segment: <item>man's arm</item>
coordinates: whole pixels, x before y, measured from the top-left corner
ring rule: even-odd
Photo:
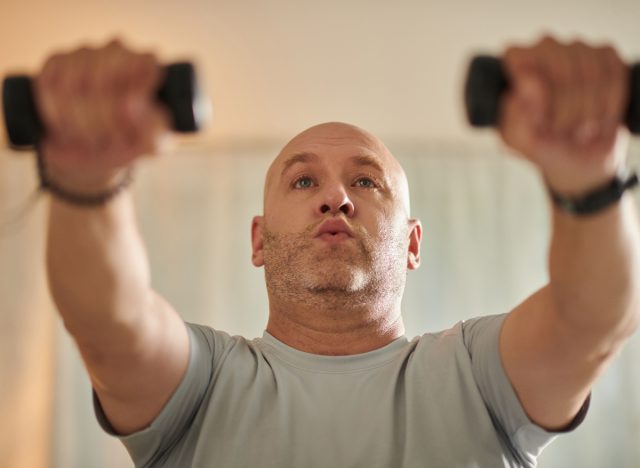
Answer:
[[[588,395],[593,384],[637,326],[639,287],[638,268],[640,261],[638,222],[635,203],[628,194],[619,204],[593,217],[578,219],[553,209],[553,235],[550,254],[550,282],[520,305],[507,317],[501,335],[501,355],[505,369],[527,414],[534,422],[548,429],[559,429],[566,426],[575,416]]]
[[[129,193],[123,193],[103,207],[91,209],[74,207],[55,199],[51,201],[47,242],[47,270],[51,293],[66,327],[77,343],[94,387],[109,421],[119,433],[129,433],[148,425],[160,411],[178,384],[186,369],[189,352],[189,343],[184,324],[176,312],[156,293],[151,289],[146,254],[136,226],[133,206]]]
[[[619,202],[593,215],[577,217],[552,206],[552,237],[549,258],[549,283],[512,311],[505,321],[500,340],[501,357],[507,374],[528,416],[536,423],[547,429],[561,429],[571,422],[584,402],[596,380],[637,327],[640,316],[640,235],[636,206],[630,194],[625,194]],[[536,132],[535,127],[535,105],[515,98],[507,105],[505,118],[514,118],[520,128],[503,128],[503,137],[541,169],[547,183],[552,190],[570,196],[583,195],[612,177],[625,160],[627,132],[617,126],[625,109],[625,78],[615,73],[621,67],[613,63],[609,47],[586,52],[583,43],[561,50],[553,40],[545,39],[534,52],[513,51],[511,65],[513,74],[521,73],[534,61],[544,60],[548,52],[557,59],[582,63],[585,71],[589,52],[596,58],[592,69],[597,70],[598,61],[609,72],[608,83],[602,70],[586,77],[566,72],[564,86],[539,86],[537,98],[546,102],[546,109],[540,112],[550,123],[545,137]],[[602,126],[599,132],[589,133],[581,139],[575,137],[575,131],[585,121],[597,121]],[[607,100],[603,103],[590,96],[597,92]],[[612,128],[606,123],[615,118],[616,126]]]
[[[189,342],[185,325],[177,314],[151,287],[147,256],[137,228],[131,194],[125,191],[101,206],[81,207],[52,197],[48,223],[46,262],[50,290],[65,326],[77,343],[104,411],[115,430],[122,434],[131,433],[149,424],[160,411],[180,381],[186,369],[189,355]],[[72,53],[52,57],[37,80],[36,97],[48,131],[42,147],[48,177],[66,190],[79,194],[101,193],[114,186],[134,160],[154,150],[153,139],[164,123],[147,102],[153,94],[156,64],[152,57],[129,53],[116,42],[100,50],[81,49]]]

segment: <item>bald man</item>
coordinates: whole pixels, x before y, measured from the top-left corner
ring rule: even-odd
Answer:
[[[136,159],[153,151],[167,119],[151,100],[160,75],[154,57],[131,53],[115,42],[100,50],[83,49],[51,58],[38,78],[35,91],[49,133],[41,149],[47,176],[56,188],[50,206],[47,265],[51,291],[65,325],[77,343],[93,384],[96,413],[103,429],[122,440],[137,466],[202,467],[458,467],[535,466],[539,452],[559,433],[570,431],[581,422],[587,411],[591,386],[638,325],[639,226],[632,198],[624,195],[585,215],[552,204],[553,230],[549,261],[549,283],[509,313],[463,321],[442,332],[406,338],[400,307],[407,272],[420,265],[421,224],[410,216],[407,180],[398,162],[378,138],[355,126],[333,122],[312,127],[293,138],[271,164],[265,182],[263,214],[252,219],[252,264],[264,268],[269,301],[268,322],[263,337],[250,340],[202,325],[188,324],[150,287],[149,269],[124,176]],[[579,42],[566,45],[546,37],[532,47],[507,49],[503,60],[514,85],[504,101],[499,131],[503,140],[539,168],[550,191],[562,198],[580,199],[607,186],[625,164],[627,133],[620,125],[629,87],[624,65],[611,47],[590,47]]]

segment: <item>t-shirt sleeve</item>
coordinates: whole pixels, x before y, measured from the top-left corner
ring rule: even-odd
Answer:
[[[221,343],[216,343],[217,335],[208,327],[186,323],[190,344],[190,356],[187,370],[180,383],[167,403],[158,415],[148,427],[132,434],[125,436],[118,435],[107,419],[95,392],[93,394],[94,410],[99,423],[103,430],[122,441],[129,453],[136,467],[151,466],[161,459],[180,439],[186,432],[200,407],[212,377],[214,357],[221,347]]]
[[[498,432],[518,457],[529,465],[535,466],[535,460],[542,450],[547,445],[560,433],[568,432],[578,427],[585,417],[588,409],[590,398],[588,398],[570,425],[561,431],[555,432],[548,431],[533,423],[526,414],[505,372],[499,352],[499,337],[506,314],[475,318],[462,323],[464,342],[471,358],[473,376]]]

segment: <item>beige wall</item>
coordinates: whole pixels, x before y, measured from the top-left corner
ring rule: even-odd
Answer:
[[[37,468],[49,466],[53,403],[55,347],[54,338],[55,315],[46,288],[43,265],[44,221],[44,204],[40,203],[25,217],[15,223],[9,223],[18,206],[22,206],[36,185],[31,157],[9,156],[7,152],[0,150],[0,422],[0,467],[23,468]]]
[[[87,41],[98,42],[119,33],[137,47],[155,49],[167,60],[185,56],[194,57],[215,105],[216,119],[210,135],[215,141],[272,137],[284,138],[313,123],[329,120],[353,121],[387,138],[416,139],[469,136],[460,107],[460,89],[469,54],[480,49],[498,53],[508,40],[529,41],[547,29],[567,38],[577,34],[593,40],[609,40],[618,46],[626,58],[640,60],[640,33],[636,22],[640,15],[640,3],[636,0],[542,0],[526,2],[507,0],[472,1],[415,0],[394,2],[374,0],[277,1],[153,0],[0,0],[0,74],[15,68],[35,69],[50,51]]]

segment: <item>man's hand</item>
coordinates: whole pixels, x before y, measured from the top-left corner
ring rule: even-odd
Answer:
[[[55,55],[49,58],[35,81],[34,93],[45,127],[45,133],[42,147],[48,173],[53,180],[66,188],[80,192],[95,192],[111,185],[111,180],[138,157],[156,153],[162,137],[167,135],[168,117],[165,112],[155,101],[154,96],[162,77],[162,69],[153,55],[129,52],[119,41],[113,41],[98,50],[84,47],[68,53]]]
[[[566,45],[546,36],[532,47],[509,47],[503,57],[504,67],[512,86],[503,99],[499,129],[503,141],[536,165],[553,191],[566,196],[580,196],[611,181],[624,163],[627,148],[628,132],[622,125],[629,95],[629,69],[611,46],[591,47],[579,41]]]
[[[574,216],[558,209],[552,211],[552,229],[549,253],[549,283],[531,296],[509,314],[501,331],[500,352],[505,371],[525,411],[532,421],[549,430],[565,429],[583,405],[594,383],[640,323],[640,231],[637,210],[632,197],[626,195],[620,201],[590,216]],[[550,38],[545,38],[532,48],[508,48],[504,61],[513,88],[503,102],[500,133],[506,143],[530,160],[540,169],[550,189],[564,196],[579,197],[609,182],[625,162],[628,132],[621,124],[628,100],[628,69],[611,47],[593,48],[579,42],[563,45]]]

